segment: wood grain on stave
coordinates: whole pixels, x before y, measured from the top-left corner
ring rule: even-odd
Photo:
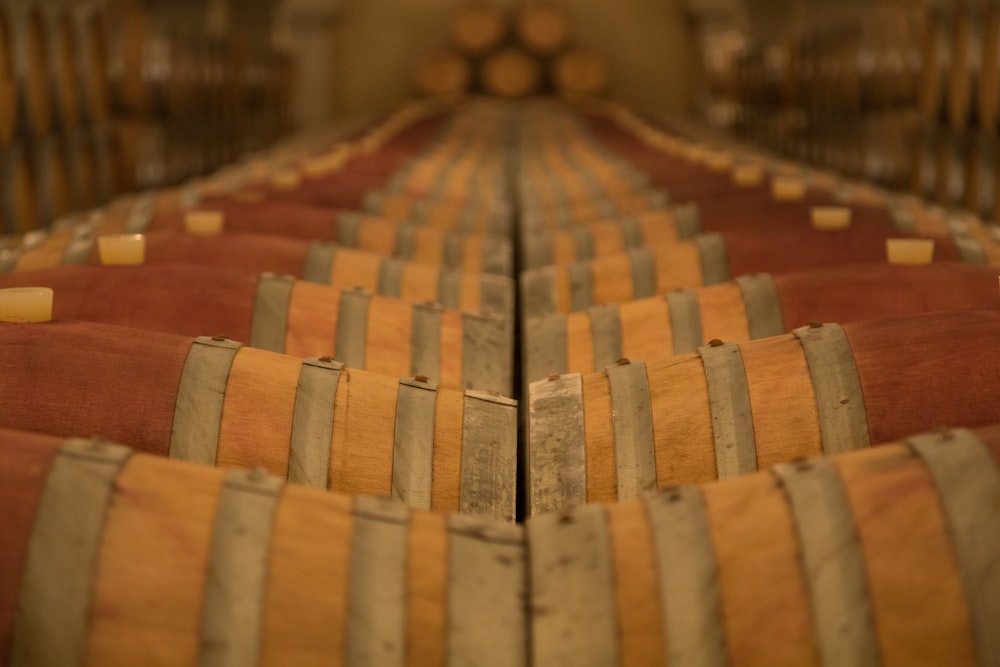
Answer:
[[[511,278],[489,274],[468,274],[456,269],[399,260],[335,245],[253,234],[236,234],[213,237],[199,237],[173,232],[154,232],[146,235],[146,264],[183,263],[230,270],[288,275],[312,282],[347,289],[358,287],[376,293],[413,302],[441,303],[445,307],[510,317],[513,312],[513,286]],[[71,233],[46,236],[39,246],[12,251],[3,268],[9,271],[51,268],[64,264],[97,263],[96,237],[85,229],[83,234],[75,236]]]
[[[331,359],[304,359],[249,348],[222,337],[195,339],[97,324],[52,322],[39,329],[26,325],[3,325],[0,366],[4,379],[0,401],[5,425],[57,435],[97,434],[158,455],[224,466],[257,466],[300,483],[358,494],[389,495],[432,509],[454,508],[513,519],[516,402],[489,393],[440,389],[421,378],[409,380],[346,368]]]
[[[43,286],[56,290],[54,319],[90,321],[188,336],[219,332],[260,349],[302,357],[333,357],[351,367],[396,376],[427,376],[432,383],[451,388],[496,391],[511,396],[513,344],[509,324],[501,318],[462,312],[380,296],[363,291],[338,289],[271,274],[256,275],[187,265],[153,264],[147,266],[109,270],[99,267],[83,266],[0,275],[0,287]]]
[[[698,482],[755,471],[792,458],[858,449],[940,424],[985,425],[1000,419],[993,397],[998,370],[993,355],[969,354],[1000,335],[1000,309],[932,313],[843,325],[809,325],[787,335],[739,344],[713,341],[692,354],[651,362],[622,360],[599,373],[558,375],[532,383],[529,400],[529,512],[557,509],[571,502],[623,500],[668,484]]]
[[[999,306],[996,268],[944,262],[921,266],[893,266],[885,264],[869,264],[783,275],[754,274],[718,285],[685,290],[674,290],[661,296],[593,307],[581,312],[548,314],[528,321],[523,328],[523,374],[532,382],[553,373],[600,371],[622,357],[652,361],[695,351],[697,347],[714,338],[739,342],[779,335],[814,321],[834,321],[842,324],[935,311]]]
[[[144,664],[154,661],[193,665],[208,660],[262,664],[410,663],[430,654],[454,663],[524,664],[526,625],[523,618],[524,550],[520,528],[475,517],[414,512],[387,499],[357,498],[286,485],[259,472],[223,471],[132,453],[119,446],[96,441],[60,441],[4,431],[0,435],[4,455],[3,512],[12,519],[7,525],[0,592],[0,649],[11,664]]]

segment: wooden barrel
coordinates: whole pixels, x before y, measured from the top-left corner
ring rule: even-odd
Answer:
[[[85,266],[23,272],[0,276],[0,287],[43,286],[55,291],[54,319],[98,322],[188,336],[219,332],[257,348],[302,357],[332,357],[348,366],[392,376],[425,376],[433,384],[448,388],[494,391],[512,397],[513,338],[511,324],[503,318],[447,309],[431,304],[417,304],[357,290],[341,290],[271,274],[256,275],[187,265],[153,264],[144,267],[113,269]]]
[[[0,651],[15,664],[197,664],[201,662],[272,665],[318,662],[521,665],[526,663],[525,558],[521,528],[477,517],[408,511],[405,506],[383,499],[349,497],[291,485],[259,472],[217,470],[140,454],[100,441],[60,440],[5,430],[0,436],[4,464],[0,479],[0,508],[6,521],[0,558]],[[142,640],[123,642],[124,624],[142,626]]]
[[[522,377],[533,382],[553,373],[588,373],[605,369],[621,357],[651,361],[694,352],[708,340],[719,339],[738,343],[779,335],[816,321],[852,323],[940,310],[955,310],[1000,306],[997,288],[997,269],[963,264],[940,263],[922,266],[863,265],[784,275],[756,274],[738,277],[735,281],[704,288],[672,291],[665,295],[618,304],[595,306],[585,311],[567,314],[556,313],[529,320],[524,324]]]
[[[571,38],[570,16],[566,7],[556,2],[538,1],[524,4],[518,12],[515,22],[515,30],[520,43],[534,53],[549,55],[559,51]]]
[[[963,200],[965,190],[966,166],[966,144],[964,135],[958,132],[944,131],[937,135],[934,175],[935,179],[933,197],[937,203],[946,206],[959,206]]]
[[[67,168],[73,193],[73,199],[78,210],[91,210],[105,201],[109,195],[106,184],[107,176],[102,174],[101,158],[98,151],[97,140],[94,133],[86,130],[79,130],[65,138],[67,151]]]
[[[482,67],[481,75],[483,86],[489,94],[505,98],[522,98],[536,93],[541,83],[541,71],[537,62],[521,50],[513,47],[508,47],[497,52],[487,58]]]
[[[986,14],[982,28],[982,59],[978,81],[973,82],[977,89],[976,95],[979,126],[986,133],[995,134],[1000,120],[1000,64],[1000,9],[991,5]]]
[[[108,229],[126,228],[133,233],[149,231],[174,232],[183,230],[186,216],[191,213],[216,212],[223,214],[224,233],[255,233],[306,240],[335,240],[337,245],[387,257],[396,257],[417,263],[461,269],[466,272],[513,275],[513,252],[509,240],[498,236],[442,231],[428,226],[398,223],[348,212],[340,213],[317,207],[279,201],[246,203],[230,200],[211,200],[184,210],[158,213],[148,208],[117,211],[107,225]]]
[[[351,157],[341,170],[330,176],[317,176],[301,175],[287,181],[282,179],[268,187],[253,189],[262,192],[270,199],[288,201],[335,209],[348,208],[360,208],[364,199],[368,192],[383,185],[385,180],[412,151],[386,152],[380,151],[371,155]]]
[[[701,231],[696,208],[689,206],[680,206],[671,209],[655,210],[630,216],[619,217],[606,222],[595,222],[577,225],[571,229],[523,234],[521,241],[521,265],[523,269],[534,269],[549,265],[561,265],[580,260],[619,254],[633,248],[656,245],[693,237]]]
[[[54,105],[55,125],[64,133],[72,132],[80,125],[82,117],[82,106],[78,61],[84,50],[78,42],[79,36],[71,14],[66,9],[52,14],[47,28],[50,36],[48,58]]]
[[[507,19],[504,10],[490,3],[474,0],[462,4],[455,12],[451,20],[449,31],[452,43],[462,52],[474,55],[482,55],[494,49],[505,38],[507,30]]]
[[[44,18],[40,8],[30,5],[17,8],[11,6],[9,16],[12,27],[11,32],[14,70],[17,78],[20,129],[23,133],[38,136],[45,136],[50,130],[52,118],[52,107],[49,87],[48,40]]]
[[[299,483],[354,494],[389,495],[419,508],[478,513],[513,521],[517,423],[516,402],[487,393],[439,388],[422,378],[404,379],[348,368],[330,358],[305,359],[249,348],[222,336],[192,338],[92,323],[52,322],[39,326],[13,324],[0,326],[0,362],[5,380],[0,395],[0,412],[7,427],[61,436],[89,433],[126,443],[137,450],[183,460],[227,467],[257,467]],[[74,400],[66,402],[67,387],[73,387]]]
[[[99,202],[107,202],[125,189],[119,180],[121,169],[118,159],[118,153],[113,128],[109,125],[87,128],[84,132],[87,142],[93,147],[94,165],[95,169],[93,173],[98,187],[98,196]]]
[[[425,55],[418,61],[414,73],[414,87],[419,94],[428,95],[450,95],[463,93],[468,90],[472,75],[471,69],[467,61],[459,55],[449,50],[438,50]]]
[[[525,271],[521,275],[519,283],[523,316],[528,318],[555,312],[575,312],[599,303],[618,303],[651,296],[679,286],[691,287],[715,284],[729,280],[724,238],[719,235],[702,235],[697,238],[649,248],[639,248],[618,255]]]
[[[555,84],[559,91],[565,93],[590,96],[599,95],[605,91],[609,82],[609,72],[606,60],[595,52],[590,50],[578,48],[561,55],[557,58],[552,68],[552,73]]]
[[[514,264],[513,249],[509,240],[502,236],[480,233],[444,232],[428,225],[414,225],[401,223],[378,217],[366,216],[360,213],[345,212],[338,215],[335,236],[339,245],[356,248],[386,256],[398,257],[410,261],[462,269],[470,273],[486,273],[500,275],[513,275]]]
[[[934,200],[937,177],[937,163],[936,148],[938,131],[934,128],[926,126],[919,132],[914,149],[914,160],[909,191],[928,200]]]
[[[984,222],[973,214],[949,210],[930,204],[919,198],[909,196],[893,197],[889,205],[897,225],[900,229],[914,232],[922,236],[951,236],[955,238],[969,237],[981,243],[987,253],[991,255],[1000,239],[996,233],[997,225]]]
[[[529,435],[531,512],[558,509],[574,502],[626,500],[664,484],[696,482],[755,471],[798,456],[828,454],[866,447],[940,424],[983,425],[1000,422],[1000,408],[994,399],[1000,363],[993,354],[955,353],[959,350],[978,350],[1000,338],[1000,309],[935,313],[850,324],[810,324],[787,335],[738,344],[714,340],[691,355],[645,363],[623,359],[605,371],[586,375],[554,375],[531,385]]]
[[[80,84],[83,116],[92,125],[103,125],[110,120],[110,92],[108,42],[109,42],[107,22],[105,13],[92,9],[88,11],[82,11],[77,14],[75,23],[77,34],[77,74]]]
[[[965,169],[966,179],[963,198],[963,208],[976,214],[989,218],[993,216],[994,206],[994,190],[996,154],[996,138],[991,133],[979,132],[966,132],[966,160]]]
[[[116,75],[111,81],[115,104],[124,111],[143,114],[158,113],[180,116],[206,110],[205,105],[209,102],[198,94],[199,68],[207,52],[196,38],[160,23],[148,12],[137,6],[117,11],[114,15],[116,42],[113,47],[111,71]]]
[[[415,222],[446,230],[473,233],[484,233],[506,236],[512,235],[513,227],[513,212],[510,206],[499,203],[479,206],[456,202],[443,201],[433,202],[403,195],[374,192],[365,197],[363,207],[368,213],[402,222]]]
[[[983,13],[970,7],[959,10],[953,18],[952,52],[951,69],[949,74],[946,105],[948,122],[951,128],[958,131],[965,130],[978,106],[976,95],[978,91],[976,85],[982,65],[983,51]]]
[[[506,194],[507,164],[488,154],[498,149],[491,143],[480,149],[469,152],[455,151],[440,151],[431,159],[418,158],[396,172],[383,184],[382,189],[394,194],[429,200],[461,199],[473,204],[482,197],[492,200],[501,198]]]
[[[397,179],[398,173],[388,180],[377,189],[373,188],[365,193],[365,197],[384,195],[418,201],[427,206],[448,205],[477,210],[492,210],[507,204],[506,176],[502,165],[491,165],[487,168],[483,164],[473,162],[459,165],[468,173],[466,177],[455,175],[457,169],[447,168],[442,169],[431,179],[425,178],[423,183],[415,183],[416,179],[407,178]]]
[[[0,8],[0,144],[5,144],[11,141],[17,128],[18,118],[18,107],[17,80],[14,59],[13,27],[8,14],[4,8]]]
[[[164,186],[165,176],[165,161],[168,153],[164,125],[142,119],[132,119],[118,118],[113,123],[115,158],[117,169],[116,179],[122,189],[129,192],[160,187]]]
[[[35,170],[35,180],[39,201],[39,208],[41,219],[46,226],[56,219],[78,208],[71,176],[65,142],[61,137],[52,136],[36,141],[33,152],[33,163]]]
[[[529,317],[556,312],[576,312],[595,305],[621,303],[665,293],[673,289],[701,287],[728,281],[731,277],[761,272],[780,274],[866,263],[884,263],[886,259],[886,239],[892,237],[906,237],[907,233],[888,234],[880,230],[854,229],[845,232],[783,231],[734,232],[703,234],[693,239],[631,249],[624,253],[526,271],[521,274],[520,285],[524,317]],[[982,265],[992,260],[980,242],[971,239],[957,240],[935,239],[934,261],[963,261]]]
[[[697,203],[702,228],[711,231],[788,227],[799,228],[809,224],[811,208],[817,206],[851,206],[854,225],[879,226],[889,231],[895,223],[883,202],[872,202],[850,197],[841,186],[831,187],[801,173],[795,178],[806,187],[802,197],[786,201],[776,199],[772,188],[780,172],[762,168],[763,176],[757,183],[750,185],[737,185],[732,167],[736,162],[730,154],[725,169],[717,169],[705,164],[693,164],[686,158],[659,155],[639,148],[634,141],[621,141],[609,133],[602,138],[615,142],[622,153],[640,159],[652,182],[670,193],[672,200]]]
[[[648,186],[648,180],[621,161],[616,162],[585,147],[572,145],[552,154],[523,159],[520,177],[520,188],[528,206],[558,205],[567,201],[641,191]],[[564,142],[572,142],[571,137],[565,137]]]
[[[589,200],[623,198],[627,200],[632,197],[649,193],[647,183],[621,180],[611,181],[585,168],[567,168],[559,163],[541,162],[523,168],[519,187],[524,207],[528,209],[543,209],[563,207]]]
[[[511,278],[488,274],[468,274],[457,270],[398,260],[331,245],[253,234],[232,234],[219,237],[201,237],[168,232],[146,234],[146,264],[184,263],[260,274],[268,272],[297,277],[307,281],[347,289],[358,287],[371,292],[416,303],[425,302],[439,303],[447,308],[498,315],[511,320],[514,310],[514,288]],[[48,235],[39,247],[24,249],[8,260],[8,270],[36,270],[66,264],[94,263],[98,261],[93,230],[86,225],[75,230]]]
[[[1000,428],[972,431],[961,429],[911,437],[900,443],[826,459],[805,459],[761,473],[701,487],[678,486],[615,507],[583,506],[535,519],[525,524],[529,554],[530,609],[545,611],[530,615],[533,664],[674,664],[688,660],[701,665],[994,664],[1000,659],[1000,645],[993,630],[1000,616],[1000,582],[990,566],[1000,555],[1000,535],[993,512],[1000,499]]]
[[[3,221],[5,230],[9,233],[23,234],[39,228],[41,223],[35,178],[35,172],[29,155],[20,144],[11,144],[0,149],[0,191],[3,195],[0,199],[0,221]]]
[[[671,201],[665,191],[649,190],[636,193],[623,193],[612,196],[569,198],[566,202],[523,210],[521,217],[523,228],[532,232],[550,229],[568,229],[599,222],[611,218],[646,214],[665,210]]]

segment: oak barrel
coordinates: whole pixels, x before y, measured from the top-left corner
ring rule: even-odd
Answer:
[[[84,119],[93,125],[101,125],[108,122],[110,115],[110,93],[108,44],[109,40],[106,14],[94,8],[79,11],[75,16],[75,26],[77,33],[77,69],[81,90],[81,102]]]
[[[473,0],[462,3],[454,13],[449,28],[451,40],[456,47],[463,52],[474,55],[481,55],[495,48],[505,37],[507,30],[507,18],[503,9],[486,2]]]
[[[906,233],[887,233],[880,230],[859,228],[841,232],[767,230],[703,234],[692,239],[632,249],[625,253],[522,272],[520,285],[525,316],[530,317],[553,312],[575,312],[596,305],[625,302],[664,293],[672,289],[697,287],[725,282],[736,276],[760,272],[779,274],[863,263],[885,263],[887,238],[906,237]],[[979,242],[968,238],[959,242],[946,239],[935,239],[934,261],[961,260],[977,264],[990,263],[991,257]]]
[[[14,143],[0,148],[0,221],[4,226],[4,230],[9,233],[24,234],[36,229],[41,225],[41,220],[37,193],[36,176],[31,157],[20,143]]]
[[[460,269],[470,273],[492,273],[510,276],[513,272],[513,255],[509,240],[494,235],[445,231],[426,225],[397,223],[393,221],[348,211],[338,212],[314,206],[281,201],[249,202],[210,200],[176,211],[158,213],[142,202],[138,209],[121,208],[107,215],[109,228],[126,228],[132,232],[184,230],[186,216],[193,213],[211,212],[223,215],[223,232],[264,234],[306,240],[334,241],[339,245],[389,257],[396,257],[414,262]]]
[[[244,471],[224,472],[137,454],[103,442],[58,440],[8,431],[0,433],[5,462],[0,497],[9,524],[0,558],[0,649],[17,664],[146,663],[155,658],[179,665],[209,659],[268,665],[318,661],[477,664],[664,664],[691,657],[701,664],[951,664],[994,664],[999,651],[994,634],[1000,591],[990,568],[1000,549],[992,508],[1000,499],[998,428],[921,435],[875,450],[778,466],[773,471],[700,487],[674,487],[656,495],[609,508],[593,505],[531,520],[524,529],[464,516],[429,515],[372,499],[323,494]],[[122,641],[122,615],[143,628],[142,641]]]
[[[481,76],[483,84],[487,92],[500,97],[513,99],[526,97],[536,92],[540,86],[542,74],[539,64],[525,52],[515,47],[507,47],[489,56],[482,66]]]
[[[993,565],[1000,556],[1000,528],[995,517],[1000,498],[1000,429],[994,427],[976,431],[956,430],[911,437],[901,443],[860,452],[777,465],[769,471],[704,486],[672,486],[658,494],[609,507],[590,505],[530,520],[525,527],[530,558],[532,662],[536,664],[597,665],[875,665],[993,665],[1000,659],[1000,643],[994,629],[1000,617],[1000,582]]]
[[[553,68],[553,76],[557,89],[563,93],[592,96],[602,94],[608,86],[610,76],[606,60],[593,50],[576,48],[561,55],[556,59]]]
[[[259,471],[225,471],[144,455],[104,441],[55,439],[3,430],[0,434],[0,513],[5,519],[0,562],[0,655],[13,665],[124,664],[231,664],[235,665],[346,664],[486,664],[517,667],[526,663],[525,573],[522,529],[479,517],[411,511],[390,499],[354,498],[286,484]]]
[[[64,133],[73,132],[81,123],[82,119],[81,82],[79,77],[78,60],[85,50],[78,41],[79,37],[73,18],[68,9],[52,13],[47,26],[50,35],[48,60],[50,68],[49,78],[51,84],[55,115],[55,125]]]
[[[473,274],[432,265],[402,261],[335,245],[254,234],[229,234],[213,237],[201,237],[175,232],[155,232],[146,235],[146,264],[185,263],[258,274],[269,272],[345,289],[360,288],[371,292],[412,302],[436,302],[447,308],[498,315],[510,319],[514,311],[514,287],[511,278],[488,274]],[[94,229],[85,223],[70,231],[41,235],[38,245],[14,251],[0,267],[0,271],[35,270],[67,264],[94,263],[98,261]]]
[[[413,76],[414,86],[418,93],[426,95],[444,95],[465,93],[471,80],[471,69],[468,63],[458,54],[446,48],[429,53],[418,60]]]
[[[17,97],[17,82],[14,62],[12,25],[7,13],[0,7],[0,144],[5,144],[11,141],[17,128],[18,116]]]
[[[521,248],[521,269],[536,269],[544,266],[568,264],[574,261],[619,254],[633,248],[663,244],[693,237],[700,232],[700,224],[696,207],[684,205],[675,207],[616,217],[608,220],[579,224],[567,229],[551,229],[544,232],[532,232],[522,227]]]
[[[5,379],[0,394],[0,413],[7,427],[68,437],[86,433],[126,443],[140,451],[204,464],[228,467],[256,467],[303,484],[352,494],[389,495],[419,508],[478,513],[513,521],[517,422],[515,401],[483,392],[441,389],[421,378],[407,380],[354,369],[328,358],[304,359],[246,347],[223,336],[192,338],[93,323],[51,322],[43,325],[9,324],[0,326],[0,368]]]
[[[39,6],[30,4],[17,7],[9,4],[5,9],[11,25],[9,36],[12,40],[12,51],[14,70],[17,81],[19,112],[19,128],[22,133],[37,136],[44,136],[50,131],[52,119],[52,103],[49,86],[48,43],[49,38],[42,10]]]
[[[541,0],[524,4],[519,10],[515,20],[515,29],[520,42],[532,52],[549,55],[560,50],[571,38],[570,16],[566,7],[559,3],[546,0]]]
[[[1000,340],[1000,309],[932,313],[849,324],[811,324],[786,335],[740,344],[712,340],[692,354],[651,362],[621,360],[599,373],[551,376],[530,385],[528,450],[530,513],[554,510],[573,502],[626,500],[667,484],[698,482],[752,472],[798,456],[812,456],[862,448],[942,424],[977,426],[1000,422],[1000,407],[994,399],[1000,375],[1000,361],[995,354],[977,354]]]
[[[664,295],[617,304],[599,305],[576,313],[555,313],[525,321],[522,336],[522,375],[530,382],[554,373],[587,373],[604,369],[623,357],[651,361],[694,352],[709,339],[720,339],[736,343],[777,336],[815,321],[850,323],[936,311],[1000,306],[996,268],[950,263],[937,263],[923,266],[900,266],[869,264],[774,276],[764,273],[741,276],[734,281],[696,289],[674,290]]]
[[[55,290],[53,319],[91,321],[188,336],[221,331],[256,348],[303,357],[332,357],[351,367],[397,377],[425,376],[432,383],[446,388],[494,391],[512,397],[513,340],[510,322],[502,318],[441,308],[432,304],[418,304],[357,290],[342,290],[272,274],[259,275],[187,265],[153,264],[137,267],[107,269],[89,265],[0,275],[0,288],[38,286]]]
[[[363,201],[364,210],[373,215],[389,218],[401,222],[414,222],[451,231],[460,231],[510,236],[513,228],[513,213],[510,207],[498,201],[479,206],[456,202],[442,201],[433,202],[404,195],[384,193],[376,191],[368,194]]]

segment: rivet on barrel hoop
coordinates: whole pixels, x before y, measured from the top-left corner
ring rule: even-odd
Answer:
[[[810,322],[808,326],[812,329],[816,329],[824,327],[823,323],[815,322]]]
[[[630,359],[626,358],[620,358],[616,361],[616,365],[621,366],[629,365],[631,363]]]
[[[224,335],[217,335],[212,337],[212,340],[218,342],[223,342],[229,339],[228,338],[228,337]]]
[[[720,347],[725,345],[725,344],[722,340],[718,339],[713,339],[708,342],[709,346],[714,347]]]
[[[418,375],[414,377],[415,382],[426,383],[429,381],[428,377],[424,375]]]
[[[557,381],[562,377],[558,374],[550,374],[548,377],[548,381],[553,382],[553,381]]]

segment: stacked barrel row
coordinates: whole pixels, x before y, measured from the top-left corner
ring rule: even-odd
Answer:
[[[0,3],[0,234],[23,232],[36,228],[68,212],[92,207],[114,195],[115,189],[113,134],[110,119],[106,22],[96,3],[62,3],[16,2],[9,0]]]
[[[209,37],[200,21],[160,15],[135,3],[6,0],[0,4],[0,162],[0,231],[10,235],[47,226],[67,213],[96,207],[120,192],[177,183],[227,163],[248,152],[263,149],[288,130],[289,89],[293,68],[285,54],[255,46],[238,36]]]
[[[969,664],[992,664],[998,648],[987,625],[998,618],[1000,591],[963,548],[961,535],[982,534],[996,557],[1000,534],[993,518],[1000,479],[988,449],[966,450],[968,430],[909,437],[939,426],[988,426],[1000,420],[995,399],[1000,368],[991,348],[1000,340],[999,235],[983,222],[723,143],[707,144],[656,127],[614,104],[576,113],[540,106],[525,118],[521,182],[522,375],[527,383],[526,487],[529,537],[558,540],[557,555],[548,556],[528,539],[531,562],[546,564],[548,580],[531,581],[546,613],[534,620],[535,656],[566,664],[641,664],[651,656],[698,657],[699,664],[866,664],[949,661],[951,646],[966,644]],[[975,628],[946,627],[952,619],[905,601],[915,590],[926,600],[960,582],[953,603]],[[860,491],[853,466],[885,465],[882,487],[871,495]],[[921,478],[941,495],[923,509],[913,502],[908,481]],[[944,525],[939,548],[899,538],[933,524]],[[941,519],[951,483],[968,499],[970,510]],[[978,486],[979,473],[956,463],[968,454],[980,460],[988,487]],[[642,570],[652,591],[645,596],[623,584]],[[666,506],[672,509],[672,545],[658,532]],[[896,516],[897,527],[866,525],[872,515]],[[910,451],[872,446],[903,438],[912,444]],[[929,257],[896,254],[933,243]],[[611,504],[613,509],[566,510],[587,503]],[[897,466],[910,460],[914,477]],[[913,628],[934,627],[934,638]],[[664,556],[683,553],[683,565]],[[886,511],[865,504],[878,498]],[[934,463],[923,448],[936,447]]]
[[[113,96],[123,186],[129,190],[176,184],[231,162],[250,152],[263,150],[291,129],[289,114],[291,89],[294,83],[294,68],[289,56],[266,45],[267,24],[256,33],[243,31],[209,32],[196,4],[188,9],[130,3],[110,15],[116,38]]]
[[[526,3],[511,11],[482,0],[473,0],[459,5],[450,20],[449,44],[430,52],[419,60],[414,70],[414,84],[418,93],[428,95],[461,94],[474,91],[504,98],[520,98],[546,91],[593,95],[602,93],[608,84],[609,72],[604,58],[594,50],[575,43],[571,28],[570,13],[564,4],[548,0]]]
[[[526,480],[534,516],[523,527],[509,525],[515,405],[504,398],[413,378],[270,352],[285,315],[286,342],[315,335],[318,322],[292,330],[307,314],[336,325],[335,342],[385,364],[419,336],[387,308],[390,299],[272,276],[220,271],[216,262],[302,266],[303,255],[281,254],[282,236],[319,224],[309,211],[366,206],[419,218],[422,244],[436,226],[503,226],[514,163],[523,232],[560,255],[603,251],[608,244],[629,245],[632,287],[648,284],[637,234],[658,248],[703,229],[748,226],[760,231],[776,220],[775,244],[796,240],[802,179],[780,180],[775,202],[760,165],[732,164],[725,153],[656,132],[626,114],[590,118],[545,105],[523,108],[516,160],[512,155],[509,108],[476,104],[453,110],[412,106],[352,142],[284,146],[266,163],[242,165],[187,188],[105,211],[62,238],[63,251],[115,226],[158,227],[174,219],[178,256],[197,265],[164,264],[153,254],[159,232],[149,232],[145,267],[61,267],[56,303],[78,283],[92,311],[122,305],[131,317],[190,322],[192,311],[216,329],[232,309],[267,341],[255,350],[220,335],[203,338],[72,321],[0,325],[4,424],[53,434],[98,433],[139,445],[139,452],[105,442],[1,431],[0,501],[6,525],[0,557],[0,655],[14,664],[307,664],[907,664],[995,664],[999,580],[993,571],[1000,545],[994,513],[1000,502],[1000,432],[990,427],[901,436],[897,443],[826,458],[796,459],[754,474],[746,463],[745,416],[724,413],[727,396],[697,399],[704,384],[736,388],[739,378],[708,353],[624,359],[599,373],[549,374],[531,388]],[[952,313],[967,336],[945,360],[924,333],[948,319],[943,314],[911,318],[905,335],[888,319],[875,331],[843,328],[856,352],[863,337],[878,342],[890,390],[864,385],[864,400],[891,390],[901,418],[893,425],[885,405],[866,405],[871,441],[926,419],[972,423],[998,420],[992,400],[971,395],[968,384],[988,395],[997,370],[987,354],[969,353],[995,340],[994,310]],[[747,380],[756,374],[750,407],[763,467],[816,444],[796,399],[806,394],[840,397],[843,360],[823,357],[822,343],[838,329],[829,323],[793,335],[821,358],[795,361],[791,335],[739,344]],[[464,330],[439,349],[465,359],[467,341],[482,349],[484,333],[465,338],[468,316],[431,307],[443,336],[457,318]],[[974,301],[980,281],[972,266],[966,283],[945,282],[952,265],[941,263],[938,289]],[[573,294],[596,293],[614,269],[589,272],[573,269]],[[683,305],[667,316],[642,315],[635,330],[653,336],[685,316]],[[644,414],[670,446],[654,448],[655,483],[649,485]],[[693,288],[679,294],[705,314],[724,301]],[[327,245],[316,265],[335,274],[346,249]],[[897,364],[901,349],[927,373],[919,386]],[[412,266],[389,270],[383,258],[379,276],[408,276],[399,285],[420,283]],[[720,433],[719,464],[706,455],[705,434]],[[841,407],[851,428],[859,423],[854,394]],[[612,305],[589,332],[614,331]],[[726,436],[739,451],[736,468],[724,468]],[[815,366],[827,373],[796,381],[787,371]],[[523,344],[551,347],[530,322]],[[725,213],[712,217],[710,202],[739,196]],[[225,232],[215,239],[190,236],[221,221]],[[347,314],[376,337],[340,329]],[[926,303],[899,307],[910,314],[943,302],[931,292]],[[252,315],[232,288],[241,281],[254,303]],[[693,241],[700,262],[720,240]],[[849,441],[823,426],[823,447]],[[17,262],[46,246],[48,238],[18,252]],[[667,180],[674,189],[697,207],[668,199]],[[241,469],[256,464],[293,482]],[[584,385],[582,409],[566,379]],[[342,270],[357,280],[369,273],[350,264]],[[903,213],[933,215],[908,200]],[[732,343],[706,346],[732,357]],[[663,491],[630,500],[645,485]],[[856,201],[878,193],[850,187]],[[378,237],[359,222],[357,239]],[[645,402],[639,376],[651,377]]]
[[[7,253],[2,286],[47,286],[55,290],[54,322],[0,324],[0,412],[5,426],[63,438],[100,435],[102,440],[67,442],[5,432],[2,436],[4,526],[19,533],[5,537],[0,609],[0,655],[14,664],[146,664],[153,659],[172,664],[219,659],[232,664],[297,664],[312,651],[316,659],[380,665],[393,661],[524,664],[523,539],[514,527],[518,406],[513,400],[513,295],[507,111],[488,104],[453,109],[435,103],[409,106],[351,140],[286,144],[259,161],[241,164],[185,187],[122,200],[47,234],[35,234]],[[329,588],[301,555],[270,553],[300,540],[323,544],[314,563],[331,576]],[[115,267],[109,249],[144,239],[143,264]],[[115,630],[118,621],[100,616],[107,595],[119,620],[144,626],[140,637]],[[118,530],[131,534],[127,549],[113,553]],[[305,533],[281,536],[285,515]],[[153,618],[165,612],[181,622],[170,629]],[[315,634],[297,622],[302,613],[318,622]],[[133,596],[164,595],[150,607]],[[272,607],[269,587],[287,600]]]
[[[844,13],[850,18],[833,21],[822,20],[788,29],[786,38],[754,45],[735,58],[716,86],[719,101],[731,110],[722,119],[744,137],[799,159],[912,192],[942,205],[960,207],[991,219],[998,218],[996,136],[1000,114],[1000,85],[997,73],[1000,51],[1000,11],[996,3],[930,2],[912,3],[877,3]]]
[[[701,145],[655,129],[619,107],[574,110],[548,103],[511,106],[472,101],[456,107],[435,103],[410,106],[353,139],[290,144],[185,187],[128,200],[4,253],[12,285],[56,284],[56,322],[0,325],[0,407],[5,425],[50,435],[0,432],[0,503],[8,526],[0,556],[0,654],[15,664],[562,664],[996,664],[1000,582],[993,570],[1000,551],[1000,434],[995,403],[996,269],[957,260],[991,261],[991,230],[870,188],[829,180],[731,148]],[[520,220],[522,378],[531,384],[521,416],[528,432],[519,463],[511,352],[510,299],[493,299],[482,269],[509,254],[511,220]],[[120,231],[145,231],[145,265],[113,268],[94,265]],[[925,242],[936,230],[937,265],[884,266],[886,238]],[[860,293],[824,294],[832,274],[797,270],[810,257],[846,276],[872,272]],[[501,317],[423,304],[428,287]],[[515,472],[527,493],[529,521],[513,526]],[[59,439],[82,434],[117,438],[139,451],[97,440]],[[977,427],[912,434],[937,423]],[[214,333],[200,338],[177,329],[185,322]],[[358,251],[386,245],[396,257]]]

